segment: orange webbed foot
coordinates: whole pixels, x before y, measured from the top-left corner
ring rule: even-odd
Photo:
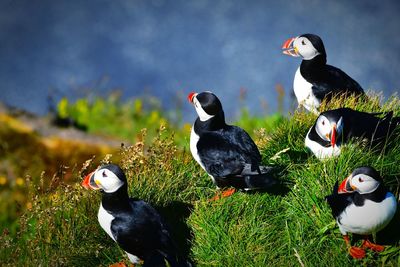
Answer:
[[[352,257],[356,259],[360,259],[364,258],[366,253],[364,249],[363,248],[351,246],[351,244],[350,239],[348,235],[344,235],[343,237],[346,244],[349,249],[349,253]]]
[[[357,247],[351,246],[349,250],[349,254],[355,259],[360,259],[364,258],[366,253],[365,250],[359,247]]]
[[[128,265],[130,266],[126,265],[126,263],[124,262],[117,262],[119,263],[115,263],[108,266],[111,267],[135,267],[135,265],[133,264]]]
[[[235,188],[231,188],[229,189],[222,191],[224,192],[218,193],[214,196],[214,197],[209,200],[210,201],[214,201],[218,200],[222,198],[228,197],[235,193],[236,191],[236,189]]]
[[[127,267],[127,265],[123,262],[119,262],[117,263],[115,263],[108,266],[110,267]]]
[[[376,244],[373,243],[368,240],[364,240],[363,245],[362,243],[362,248],[366,249],[367,248],[372,250],[373,251],[378,252],[382,252],[385,248],[384,246]]]

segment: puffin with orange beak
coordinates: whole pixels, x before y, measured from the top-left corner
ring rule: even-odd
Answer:
[[[370,249],[376,252],[380,252],[384,250],[384,246],[375,244],[368,240],[369,235],[374,234],[386,227],[395,215],[397,207],[397,201],[394,195],[384,187],[383,180],[378,172],[373,167],[359,167],[353,171],[351,175],[344,180],[340,185],[336,181],[332,194],[326,197],[327,202],[331,208],[333,217],[335,218],[341,232],[348,247],[349,253],[353,258],[361,259],[366,255],[365,249]],[[365,236],[361,247],[352,246],[348,234],[351,233]]]
[[[226,124],[224,113],[221,102],[216,95],[208,91],[204,92],[198,93],[193,92],[188,95],[188,100],[193,106],[198,116],[193,125],[190,138],[190,149],[193,157],[198,163],[209,175],[218,188],[232,188],[223,192],[221,196],[228,196],[232,194],[237,190],[261,190],[268,189],[278,184],[271,174],[273,170],[271,167],[261,166],[261,155],[256,145],[246,131],[236,126]],[[219,199],[217,195],[214,199]]]
[[[282,46],[283,54],[295,57],[301,57],[303,61],[297,70],[294,78],[293,87],[299,106],[303,106],[308,110],[317,113],[320,105],[323,99],[329,100],[333,95],[343,94],[347,95],[351,94],[360,95],[364,94],[362,87],[354,80],[343,71],[335,67],[326,64],[327,57],[324,45],[320,37],[314,34],[305,34],[286,40]]]
[[[136,200],[129,198],[127,190],[127,182],[125,174],[119,166],[114,164],[108,164],[101,167],[86,176],[81,185],[87,189],[98,190],[102,191],[102,198],[98,214],[98,220],[100,225],[103,229],[125,252],[132,263],[138,263],[144,261],[143,266],[164,266],[187,267],[192,265],[179,254],[174,241],[173,241],[167,226],[160,214],[149,204],[141,200]],[[123,263],[118,266],[126,266]]]
[[[368,141],[372,148],[377,148],[386,143],[387,140],[393,136],[392,134],[396,127],[400,122],[400,117],[393,117],[393,112],[383,113],[369,113],[357,111],[349,108],[340,108],[323,112],[319,115],[313,126],[309,130],[305,139],[305,144],[317,158],[322,159],[328,158],[339,155],[341,150],[342,145],[346,144],[352,139],[359,139]]]

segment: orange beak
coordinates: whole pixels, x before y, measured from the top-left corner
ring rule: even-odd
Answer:
[[[333,124],[331,132],[331,144],[333,148],[336,144],[337,140],[337,129],[336,124]]]
[[[294,38],[289,38],[289,39],[285,41],[282,47],[283,51],[283,54],[290,55],[288,56],[298,57],[300,56],[296,48],[293,44],[294,44],[294,42],[297,37],[292,37]]]
[[[193,99],[196,94],[195,92],[192,92],[188,94],[188,98],[187,96],[189,102],[192,103],[193,103]]]
[[[340,185],[338,189],[338,193],[340,194],[345,193],[350,193],[354,191],[354,189],[350,184],[350,180],[351,176],[350,176],[346,178]]]
[[[94,189],[92,190],[100,189],[96,184],[94,180],[94,171],[85,176],[85,177],[81,184],[84,188],[89,189]]]

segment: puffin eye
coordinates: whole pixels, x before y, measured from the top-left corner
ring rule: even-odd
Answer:
[[[107,177],[106,171],[103,171],[102,175],[103,177]]]
[[[322,121],[322,125],[325,125],[325,121]]]
[[[305,41],[303,39],[301,42],[302,45],[305,45]]]
[[[360,177],[358,180],[359,182],[363,182],[364,180]]]

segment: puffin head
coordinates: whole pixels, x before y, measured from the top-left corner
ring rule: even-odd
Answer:
[[[312,34],[304,34],[299,36],[291,38],[285,41],[282,47],[284,54],[296,57],[301,57],[305,60],[310,60],[319,55],[321,55],[326,58],[326,53],[323,42],[319,36]]]
[[[349,177],[346,178],[340,185],[338,189],[338,194],[345,193],[350,193],[357,192],[361,194],[368,194],[374,192],[379,186],[383,181],[380,175],[374,168],[366,166],[367,167],[360,167],[354,170]]]
[[[122,170],[118,165],[113,164],[105,165],[90,173],[85,177],[81,185],[87,189],[98,190],[102,190],[106,193],[111,193],[115,192],[123,186],[127,184],[126,176]]]
[[[220,101],[216,95],[209,91],[205,91],[205,92],[198,93],[192,92],[188,95],[188,101],[194,106],[197,113],[201,121],[206,121],[223,112],[222,106]]]
[[[343,131],[343,117],[331,116],[336,114],[326,113],[325,112],[320,114],[316,121],[315,125],[315,129],[319,137],[324,140],[330,142],[332,147],[334,147],[337,143],[337,141],[341,135]]]

